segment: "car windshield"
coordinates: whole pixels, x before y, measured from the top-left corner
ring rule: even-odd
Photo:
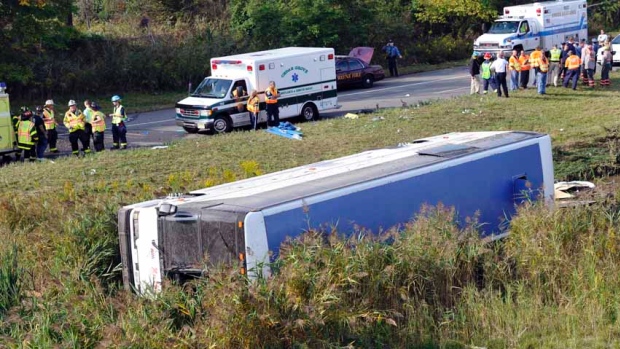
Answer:
[[[201,97],[216,98],[220,99],[225,97],[230,88],[232,81],[230,80],[210,78],[205,78],[192,94],[191,96],[196,97]]]
[[[495,22],[491,27],[487,33],[492,34],[506,34],[518,32],[517,31],[520,21],[501,21],[499,22]]]
[[[616,44],[616,45],[620,44],[620,35],[616,36],[612,41],[612,44]]]

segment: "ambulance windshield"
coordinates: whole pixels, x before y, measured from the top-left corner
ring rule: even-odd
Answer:
[[[516,33],[518,28],[519,28],[519,21],[500,21],[493,23],[493,24],[487,33],[490,34],[505,34]]]
[[[194,97],[199,97],[216,98],[221,99],[225,97],[230,88],[232,81],[230,80],[211,78],[204,79],[191,96]]]

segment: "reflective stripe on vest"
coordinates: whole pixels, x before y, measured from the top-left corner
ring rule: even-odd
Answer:
[[[48,109],[44,109],[43,114],[43,118],[46,129],[47,130],[51,130],[56,128],[56,124],[54,115],[54,111]]]
[[[545,60],[541,60],[540,63],[539,67],[540,71],[545,73],[548,72],[549,67],[549,63]]]
[[[18,137],[18,143],[29,145],[34,145],[33,139],[33,135],[37,132],[34,128],[34,123],[28,120],[23,120],[18,123],[18,129],[17,133]]]
[[[93,118],[91,124],[93,128],[93,132],[104,132],[106,127],[105,122],[105,115],[100,111],[95,111],[92,116]]]
[[[259,97],[253,97],[255,98],[251,98],[248,100],[247,107],[248,111],[256,113],[257,112],[259,112]]]
[[[570,70],[577,69],[580,67],[581,63],[581,61],[579,57],[575,55],[573,55],[569,57],[566,62],[566,67]]]
[[[530,56],[530,62],[533,68],[534,67],[539,67],[542,54],[540,51],[534,51]]]
[[[550,56],[551,61],[558,62],[559,62],[561,57],[561,52],[563,52],[559,49],[552,49],[551,52],[551,58]]]
[[[277,88],[276,90],[274,87],[273,91],[269,88],[265,91],[265,95],[269,98],[266,98],[265,102],[268,104],[275,104],[278,102],[276,98],[271,99],[268,97],[275,96],[278,94]]]
[[[114,111],[112,120],[112,124],[118,125],[123,121],[124,121],[126,117],[123,106],[119,104],[118,106],[114,108]]]
[[[70,111],[67,112],[65,116],[65,123],[68,123],[69,128],[71,128],[70,132],[74,132],[78,130],[84,130],[85,128],[84,120],[83,115],[76,110],[78,113],[77,115],[73,113]]]
[[[510,59],[510,65],[509,65],[512,70],[520,71],[521,70],[521,66],[519,60],[515,56],[511,56]]]
[[[481,77],[484,79],[490,79],[491,75],[491,71],[490,66],[491,68],[491,63],[486,61],[481,65],[482,72]]]

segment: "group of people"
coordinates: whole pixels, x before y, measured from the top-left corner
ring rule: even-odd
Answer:
[[[580,76],[585,86],[595,87],[596,59],[596,54],[600,48],[597,39],[593,39],[590,45],[583,38],[578,45],[572,37],[568,41],[561,44],[561,49],[555,44],[551,50],[544,50],[539,46],[529,55],[524,51],[513,50],[508,60],[506,60],[502,51],[495,60],[489,52],[481,55],[477,52],[473,53],[469,68],[471,79],[470,94],[488,93],[489,85],[501,98],[503,89],[504,96],[508,98],[507,74],[510,73],[510,90],[527,89],[531,73],[534,79],[532,86],[536,86],[538,94],[546,94],[546,88],[552,84],[556,87],[560,85],[576,90]],[[605,37],[601,65],[601,77],[599,82],[600,86],[610,86],[609,74],[612,68],[613,60],[610,41]]]
[[[36,106],[34,114],[27,106],[20,107],[20,114],[13,117],[15,131],[17,138],[17,144],[19,151],[16,156],[17,160],[28,161],[44,160],[44,154],[48,147],[51,153],[58,153],[57,143],[58,137],[57,127],[58,123],[55,113],[55,102],[50,98],[43,106]],[[99,152],[104,151],[104,133],[106,129],[105,114],[101,111],[101,107],[95,102],[87,99],[84,103],[84,111],[79,109],[75,100],[71,100],[67,103],[68,109],[65,113],[62,122],[69,132],[69,139],[73,155],[87,154],[91,152],[90,141],[92,137],[94,151]],[[111,100],[114,106],[113,113],[107,116],[112,118],[113,149],[126,149],[127,145],[125,121],[126,117],[125,109],[121,104],[121,98],[116,94]]]
[[[265,91],[265,99],[267,118],[267,126],[279,126],[279,111],[278,98],[281,96],[277,89],[274,81],[270,81],[268,87]],[[247,109],[250,116],[251,126],[253,130],[257,130],[260,110],[260,99],[256,90],[252,90],[247,101]],[[243,103],[241,102],[241,98],[247,95],[242,87],[233,88],[232,96],[239,102],[238,108],[243,111]]]

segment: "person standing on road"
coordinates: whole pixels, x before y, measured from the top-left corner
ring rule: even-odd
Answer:
[[[510,73],[511,85],[510,89],[513,91],[518,90],[519,86],[519,74],[521,70],[521,66],[519,61],[518,54],[517,50],[513,50],[512,53],[511,57],[509,59],[509,65]]]
[[[249,98],[247,104],[247,110],[248,108],[251,124],[252,130],[256,130],[257,128],[258,120],[260,109],[260,100],[258,96],[258,94],[256,90],[252,90]]]
[[[92,115],[94,112],[92,108],[92,103],[90,99],[86,99],[84,102],[84,108],[83,112],[85,119],[85,133],[88,139],[90,146],[90,139],[93,138],[92,123]]]
[[[46,130],[47,130],[47,139],[49,147],[51,153],[58,153],[57,145],[57,141],[58,137],[56,126],[57,126],[57,122],[55,118],[54,111],[54,101],[50,99],[45,101],[45,106],[43,110],[43,118]]]
[[[572,80],[572,89],[575,90],[579,79],[579,74],[581,62],[580,58],[573,52],[569,50],[569,56],[566,61],[565,66],[567,69],[564,80],[563,85],[566,89],[570,81]]]
[[[34,123],[31,119],[32,117],[32,113],[29,108],[24,106],[25,107],[21,107],[21,115],[19,120],[17,123],[17,145],[20,150],[20,156],[15,156],[17,161],[20,157],[23,163],[26,159],[30,162],[36,161],[36,144],[38,140],[37,133]]]
[[[479,53],[475,51],[472,55],[469,66],[469,72],[471,77],[470,94],[480,94],[480,69],[481,67],[478,59]]]
[[[509,63],[505,60],[503,52],[500,52],[497,59],[493,62],[491,66],[491,70],[495,72],[497,83],[498,83],[497,92],[498,97],[502,97],[502,88],[506,98],[509,98],[506,76],[508,69]]]
[[[520,84],[522,89],[527,89],[528,83],[529,83],[530,69],[530,65],[529,56],[522,50],[520,53],[519,62],[521,66],[520,80]]]
[[[547,80],[549,68],[549,62],[545,54],[543,53],[540,58],[538,62],[537,86],[538,94],[542,95],[546,94],[546,90]]]
[[[126,134],[127,130],[125,124],[126,119],[127,119],[124,107],[121,104],[121,99],[119,95],[114,95],[111,99],[114,106],[113,114],[108,115],[112,118],[112,124],[113,146],[110,150],[119,149],[127,149],[127,143]]]
[[[73,155],[78,156],[80,155],[78,141],[82,143],[82,150],[84,154],[90,153],[89,144],[90,143],[85,132],[85,118],[82,112],[77,107],[75,100],[71,100],[68,102],[69,110],[65,114],[63,123],[69,131],[69,138],[71,145]]]
[[[94,148],[96,152],[100,152],[105,149],[104,142],[104,132],[106,128],[105,119],[105,114],[100,111],[100,106],[94,102],[92,102],[91,107],[93,111],[92,118],[92,122],[93,140]]]
[[[393,40],[389,38],[388,44],[381,49],[386,53],[386,57],[388,61],[388,65],[390,76],[394,77],[394,76],[398,77],[397,58],[402,58],[401,54],[397,46],[395,46]]]
[[[47,147],[47,133],[44,121],[42,115],[43,111],[43,107],[39,105],[35,107],[35,113],[33,116],[33,120],[37,134],[38,141],[36,147],[36,154],[37,160],[42,161],[44,160],[44,154]]]
[[[266,89],[265,94],[266,109],[268,118],[268,126],[279,126],[279,113],[278,98],[280,95],[277,89],[274,81],[269,81],[269,87]]]

